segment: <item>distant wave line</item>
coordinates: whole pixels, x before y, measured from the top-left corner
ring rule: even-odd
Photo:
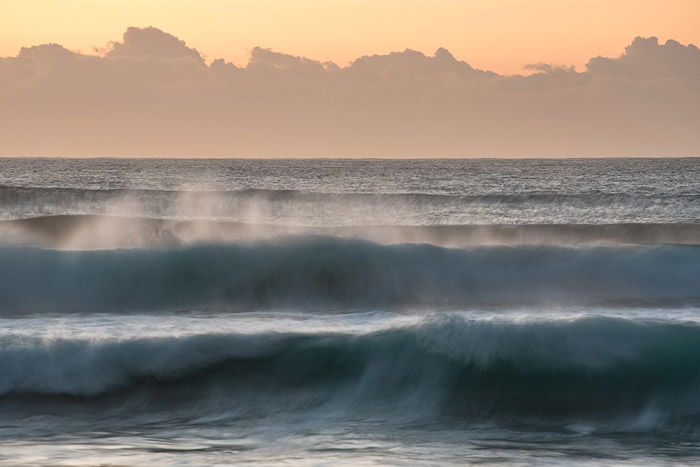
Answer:
[[[390,224],[326,226],[239,222],[223,220],[87,215],[47,215],[21,219],[0,221],[0,231],[6,242],[32,244],[48,247],[81,249],[127,247],[170,246],[206,242],[236,242],[275,238],[292,235],[322,235],[364,239],[381,243],[427,243],[442,246],[515,245],[524,244],[579,245],[590,243],[644,245],[664,243],[677,244],[700,244],[700,223],[545,224],[403,225]],[[103,233],[108,227],[109,235]]]

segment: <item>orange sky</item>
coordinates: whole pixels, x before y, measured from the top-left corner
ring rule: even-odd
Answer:
[[[230,0],[0,0],[0,56],[13,56],[23,46],[54,42],[84,53],[94,53],[93,47],[104,47],[108,41],[119,39],[128,26],[154,26],[178,36],[211,60],[220,56],[241,66],[247,62],[248,50],[257,45],[288,53],[345,64],[358,56],[412,48],[431,54],[440,46],[447,47],[453,54],[477,67],[503,73],[518,73],[526,63],[540,62],[582,66],[590,57],[598,55],[617,56],[635,36],[658,36],[661,41],[672,38],[684,43],[700,44],[700,0]]]

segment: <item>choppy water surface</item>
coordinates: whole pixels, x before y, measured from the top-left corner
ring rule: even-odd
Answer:
[[[189,465],[244,463],[307,465],[563,464],[686,465],[700,459],[700,159],[551,160],[267,160],[76,160],[2,159],[0,171],[0,465]]]

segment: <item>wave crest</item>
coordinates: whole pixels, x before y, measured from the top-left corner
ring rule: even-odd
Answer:
[[[306,334],[202,335],[188,337],[98,342],[71,340],[3,341],[0,356],[0,404],[29,402],[28,407],[67,403],[64,396],[72,396],[71,404],[125,404],[139,398],[140,409],[179,405],[210,409],[265,413],[288,410],[357,411],[365,410],[424,417],[446,416],[478,420],[496,418],[500,420],[548,420],[559,424],[581,419],[609,420],[632,417],[652,410],[659,414],[659,422],[697,425],[700,421],[700,328],[694,325],[641,323],[599,318],[562,322],[499,323],[450,317],[433,319],[419,325],[360,334]]]
[[[419,244],[380,245],[368,242],[325,237],[300,237],[275,243],[204,245],[183,248],[83,251],[61,251],[27,247],[0,249],[0,308],[4,314],[52,311],[120,312],[145,310],[201,308],[223,306],[245,309],[275,306],[323,306],[344,308],[430,304],[449,306],[494,306],[542,304],[595,305],[617,303],[665,305],[696,304],[700,297],[700,247],[686,246],[565,248],[561,247],[494,247],[451,249]]]

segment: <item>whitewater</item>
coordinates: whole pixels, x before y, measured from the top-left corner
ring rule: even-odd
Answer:
[[[686,465],[700,462],[700,159],[541,159],[329,160],[9,159],[0,159],[0,465],[225,465],[247,463],[303,465]]]

